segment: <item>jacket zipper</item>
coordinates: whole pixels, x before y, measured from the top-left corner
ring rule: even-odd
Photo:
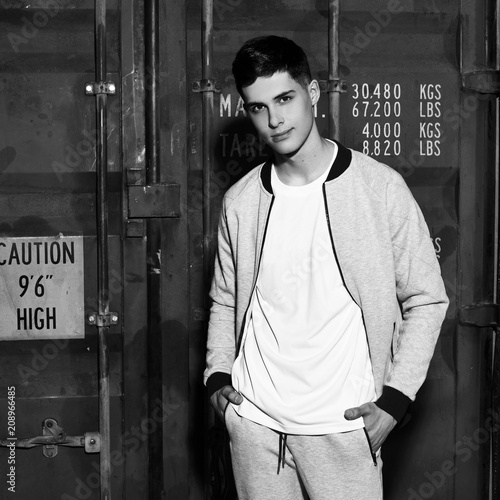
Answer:
[[[271,201],[267,215],[259,253],[256,275],[255,276],[254,281],[250,295],[249,302],[242,321],[242,326],[241,339],[236,353],[236,357],[238,356],[243,346],[245,340],[244,336],[246,321],[251,300],[254,294],[260,269],[261,261],[263,253],[263,248],[268,228],[270,218],[270,214],[274,203],[275,197],[276,196],[272,195]]]
[[[270,218],[270,214],[275,200],[275,196],[273,194],[272,197],[267,216],[263,234],[262,238],[262,242],[260,248],[259,257],[257,267],[257,272],[255,276],[254,282],[252,290],[252,295],[255,288],[260,270],[261,261],[263,253],[263,249],[265,240],[267,234],[268,226]]]
[[[366,427],[363,427],[364,432],[367,440],[370,452],[373,462],[374,466],[377,466],[377,459],[376,455],[373,450],[370,438],[366,429]]]
[[[367,342],[370,360],[372,359],[370,345],[368,339],[368,332],[366,326],[364,315],[361,307],[358,303],[354,298],[346,283],[336,250],[332,231],[330,221],[326,192],[326,185],[327,184],[323,183],[322,188],[327,225],[332,247],[334,255],[341,278],[344,286],[354,303],[357,304],[360,309],[364,328],[365,329]]]
[[[343,284],[350,296],[353,301],[360,307],[357,303],[352,294],[347,286],[338,257],[335,246],[332,232],[331,228],[330,219],[327,201],[326,190],[325,184],[323,184],[322,188],[327,225],[332,247],[334,255],[339,271]]]

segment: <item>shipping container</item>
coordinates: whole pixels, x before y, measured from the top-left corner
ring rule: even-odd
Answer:
[[[226,431],[210,409],[203,384],[209,299],[219,209],[224,192],[270,154],[249,123],[230,70],[236,50],[249,38],[270,33],[294,39],[309,55],[313,77],[321,83],[322,95],[315,111],[321,133],[392,167],[404,177],[426,218],[451,304],[425,382],[401,424],[391,434],[382,451],[386,500],[493,500],[499,498],[500,429],[497,288],[498,283],[500,6],[492,0],[186,0],[0,0],[0,444],[1,498],[49,500],[104,499],[236,500]],[[371,252],[361,242],[359,252]]]

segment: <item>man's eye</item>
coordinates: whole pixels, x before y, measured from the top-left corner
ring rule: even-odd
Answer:
[[[255,105],[250,107],[250,112],[254,114],[261,112],[264,108],[263,106],[259,105]]]
[[[292,101],[292,96],[283,96],[285,97],[281,97],[279,102],[281,103],[285,103],[290,101],[291,99]]]

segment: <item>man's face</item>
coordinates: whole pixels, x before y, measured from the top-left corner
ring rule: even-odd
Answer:
[[[305,87],[290,77],[289,72],[278,72],[269,77],[259,77],[253,84],[242,89],[243,96],[248,114],[258,133],[269,146],[276,152],[283,155],[291,156],[298,152],[309,138],[314,124],[314,114],[313,107],[319,98],[319,88],[315,80]]]

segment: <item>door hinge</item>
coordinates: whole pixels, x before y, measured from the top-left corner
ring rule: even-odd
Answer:
[[[333,79],[329,80],[320,80],[319,83],[321,92],[329,93],[333,92],[342,93],[346,93],[348,88],[348,84],[345,80],[337,79]]]
[[[462,85],[464,89],[484,94],[500,94],[500,70],[482,70],[462,74]]]
[[[208,79],[202,79],[192,83],[192,91],[196,93],[210,92],[214,92],[221,93],[221,87],[220,83],[214,80]]]
[[[92,95],[105,94],[116,95],[116,84],[113,82],[108,82],[102,81],[100,82],[87,82],[85,85],[85,91],[86,95]]]
[[[153,185],[128,185],[128,218],[176,218],[180,217],[180,186],[177,184],[157,184]]]
[[[119,320],[119,315],[115,312],[110,312],[106,314],[101,315],[96,312],[91,312],[87,317],[87,324],[94,326],[103,327],[107,327],[117,325]]]
[[[491,327],[496,328],[499,324],[499,317],[500,309],[498,304],[490,303],[480,303],[478,304],[474,304],[463,306],[459,311],[458,317],[459,323],[465,326],[473,326],[482,328],[487,327]]]

